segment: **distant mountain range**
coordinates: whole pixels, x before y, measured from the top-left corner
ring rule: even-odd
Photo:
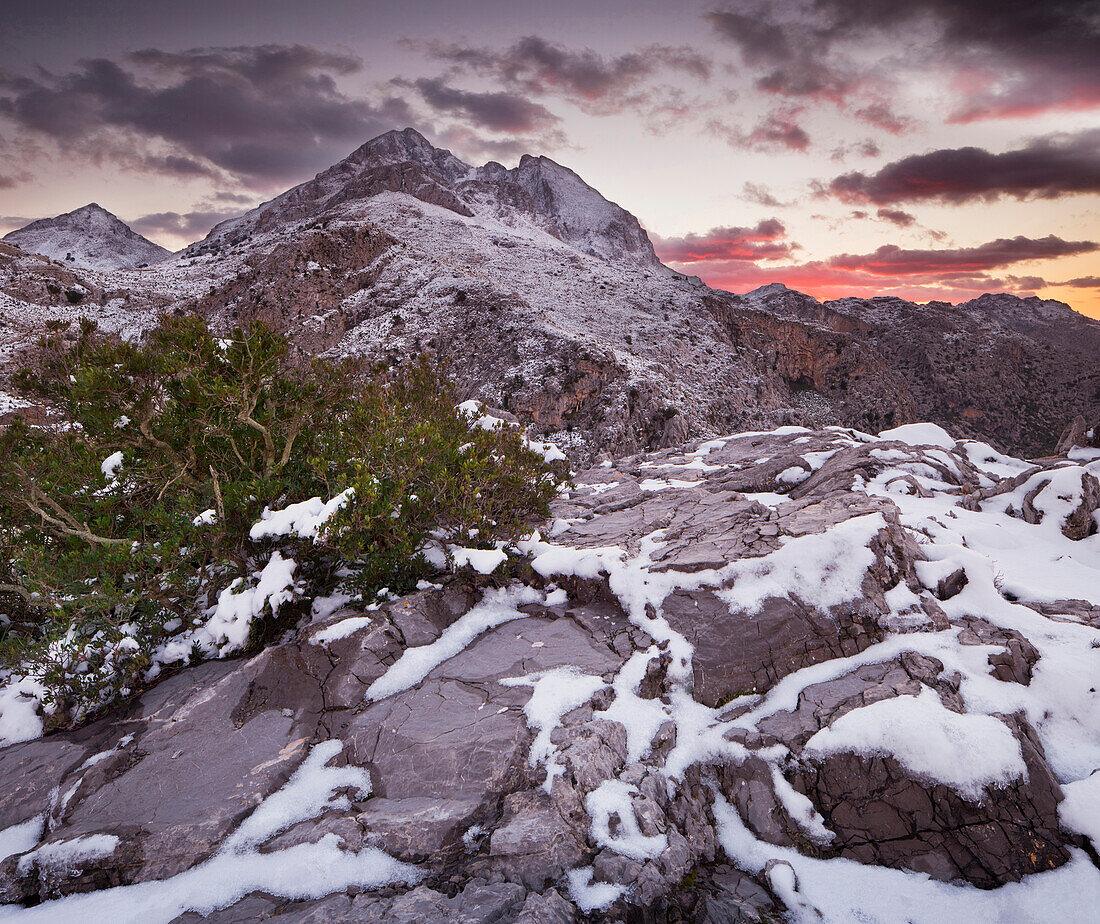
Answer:
[[[473,168],[409,128],[380,135],[313,179],[236,218],[220,223],[202,240],[171,257],[96,205],[13,232],[4,240],[63,261],[87,294],[76,304],[50,276],[61,268],[0,249],[0,301],[0,358],[15,351],[33,319],[92,312],[103,326],[138,331],[163,310],[195,311],[226,327],[258,318],[288,333],[302,349],[317,353],[362,355],[392,363],[424,351],[446,360],[461,393],[511,411],[582,457],[676,445],[687,438],[792,423],[853,426],[870,432],[914,420],[929,420],[1020,454],[1040,454],[1053,448],[1063,427],[1076,416],[1100,420],[1100,325],[1059,302],[998,294],[954,306],[936,302],[921,306],[895,298],[843,299],[824,303],[777,283],[740,296],[712,288],[661,265],[639,221],[566,168],[545,157],[524,156],[513,170],[495,163]]]

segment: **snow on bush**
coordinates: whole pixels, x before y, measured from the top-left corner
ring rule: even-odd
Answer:
[[[198,317],[165,318],[142,345],[103,335],[85,320],[74,341],[60,328],[50,330],[16,382],[19,391],[50,410],[54,424],[36,428],[16,418],[0,435],[0,621],[0,741],[26,740],[47,728],[78,723],[138,689],[170,667],[257,649],[305,615],[313,598],[372,599],[380,591],[407,593],[436,568],[424,553],[432,542],[453,548],[452,560],[486,574],[504,562],[504,547],[545,516],[566,470],[550,463],[512,427],[485,425],[458,408],[446,382],[426,361],[379,373],[357,363],[293,359],[285,339],[259,324],[216,339]]]

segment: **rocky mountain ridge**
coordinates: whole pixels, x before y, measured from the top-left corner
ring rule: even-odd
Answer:
[[[138,330],[160,311],[195,311],[226,329],[258,318],[289,334],[305,353],[354,354],[389,364],[426,352],[448,363],[460,394],[508,409],[579,459],[678,444],[687,438],[787,424],[843,425],[871,431],[923,418],[1026,456],[1050,452],[1069,419],[1100,417],[1100,325],[1059,303],[992,294],[961,305],[917,305],[897,299],[845,299],[824,303],[775,283],[742,296],[711,289],[658,263],[641,224],[565,168],[545,158],[524,157],[512,171],[493,163],[474,169],[411,130],[386,132],[312,180],[227,223],[174,258],[140,271],[80,271],[88,297],[73,310],[23,261],[0,261],[0,293],[14,300],[1,338],[15,348],[28,322],[91,313],[106,327]]]
[[[113,214],[94,202],[75,210],[52,218],[37,220],[4,236],[2,240],[29,253],[42,255],[79,269],[122,270],[160,262],[170,255],[169,251],[138,234]]]
[[[444,150],[436,149],[415,129],[389,132],[369,141],[339,163],[301,185],[241,216],[218,224],[204,240],[188,247],[186,255],[198,255],[272,228],[317,217],[349,201],[367,198],[385,191],[400,192],[467,217],[490,216],[508,225],[537,227],[592,256],[650,267],[660,266],[651,243],[635,217],[601,195],[570,170],[543,156],[523,155],[517,167],[510,170],[493,161],[475,169]]]

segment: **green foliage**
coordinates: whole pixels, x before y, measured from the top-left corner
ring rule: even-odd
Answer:
[[[186,649],[188,634],[236,580],[247,588],[275,552],[296,562],[295,593],[305,599],[339,590],[374,595],[383,587],[404,593],[432,569],[420,552],[433,537],[455,537],[462,545],[486,547],[512,539],[535,518],[543,517],[564,473],[526,448],[518,431],[471,429],[440,373],[423,361],[397,373],[369,374],[355,363],[312,360],[293,354],[286,340],[258,323],[221,341],[197,317],[167,318],[139,345],[103,335],[87,320],[74,338],[59,324],[48,331],[16,387],[52,413],[50,425],[36,428],[16,420],[0,439],[0,668],[36,677],[45,687],[54,725],[77,721],[129,693],[153,665],[153,654],[175,635]],[[316,497],[327,500],[349,488],[355,492],[316,541],[291,535],[253,541],[248,532],[265,511]],[[104,461],[122,453],[114,473],[104,472]],[[194,655],[229,652],[229,644]],[[194,522],[206,510],[209,522]]]

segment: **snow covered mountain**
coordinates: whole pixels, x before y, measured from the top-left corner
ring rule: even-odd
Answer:
[[[3,240],[29,253],[37,253],[81,268],[105,270],[129,269],[162,261],[169,256],[169,251],[138,234],[113,214],[94,202],[73,211],[51,218],[37,220],[4,236]]]
[[[204,240],[187,249],[188,256],[208,252],[280,226],[318,216],[344,203],[366,199],[386,191],[399,192],[467,217],[490,217],[512,227],[536,227],[589,255],[651,267],[660,266],[649,239],[635,216],[605,198],[572,171],[545,157],[524,155],[517,167],[510,170],[493,161],[476,169],[464,163],[448,151],[435,148],[418,132],[409,127],[402,131],[391,131],[367,142],[342,161],[303,184],[241,216],[218,224]]]
[[[150,325],[160,311],[195,311],[224,329],[259,319],[286,333],[305,351],[394,363],[424,352],[447,362],[461,396],[508,410],[581,458],[679,445],[687,438],[784,425],[847,426],[870,432],[924,419],[1014,453],[1033,456],[1051,452],[1069,420],[1100,420],[1100,324],[1054,301],[991,294],[956,307],[939,301],[921,305],[894,298],[818,300],[777,283],[743,295],[711,289],[660,264],[639,221],[570,171],[545,157],[525,156],[512,170],[494,162],[475,169],[408,128],[380,135],[313,179],[240,216],[217,225],[203,241],[143,272],[83,270],[79,281],[46,279],[50,271],[26,256],[10,259],[0,250],[0,293],[17,301],[9,312],[0,297],[0,371],[38,319],[62,320],[92,312],[105,328],[129,331]]]

